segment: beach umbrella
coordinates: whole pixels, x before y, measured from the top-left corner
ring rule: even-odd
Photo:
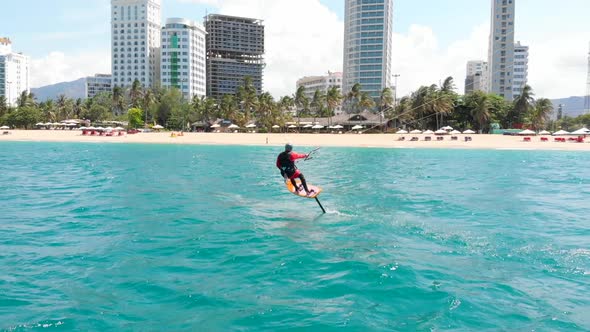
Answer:
[[[571,133],[571,135],[586,135],[590,133],[590,130],[586,129],[588,128],[583,128],[581,129],[580,129]]]
[[[559,130],[561,131],[558,131],[552,134],[555,136],[563,135],[567,135],[570,133],[564,130]]]
[[[336,125],[332,127],[334,128],[332,129],[343,129],[344,127],[340,125]]]
[[[95,128],[95,129],[100,131],[104,130],[104,128],[100,126],[98,127]]]
[[[441,130],[437,130],[435,133],[435,134],[440,135],[447,134],[447,131],[443,129],[439,129]]]
[[[363,126],[357,125],[353,127],[352,126],[352,130],[358,130],[363,129]]]
[[[218,124],[214,124],[210,127],[213,128],[219,128],[222,127]]]
[[[307,125],[303,126],[303,128],[311,128],[314,126],[310,124]]]
[[[409,133],[405,130],[401,130],[396,133],[397,134],[407,134]]]
[[[539,135],[548,135],[552,134],[548,131],[544,130],[540,132],[539,131]]]
[[[311,128],[314,129],[322,129],[325,127],[321,125],[315,125]]]
[[[164,129],[164,127],[160,125],[157,125],[152,128],[154,129]]]
[[[295,125],[291,125],[287,127],[291,129],[297,128],[297,126]]]
[[[420,134],[423,132],[420,130],[413,130],[409,133],[412,134]]]
[[[272,127],[273,129],[277,129],[281,127],[278,125],[273,125]]]
[[[106,127],[105,130],[108,131],[113,131],[113,128],[111,127]]]
[[[88,130],[86,129],[88,128],[83,126],[78,129],[80,130]]]
[[[4,126],[0,127],[0,129],[9,129],[11,128],[7,126]]]
[[[526,129],[528,130],[525,130],[521,132],[519,132],[519,135],[536,135],[536,133],[534,131],[530,130]]]
[[[441,129],[446,131],[450,131],[454,129],[453,128],[449,126],[444,126],[446,127],[442,127]]]
[[[258,127],[254,124],[250,124],[245,127],[247,128],[254,128]]]
[[[454,130],[449,133],[456,135],[457,134],[461,134],[461,132],[457,130]]]
[[[36,126],[45,126],[45,124],[43,123],[37,123]]]
[[[93,126],[85,128],[88,130],[96,130],[97,128]]]
[[[467,130],[462,133],[464,134],[474,134],[476,133],[472,130]]]
[[[119,126],[119,127],[114,128],[114,130],[121,131],[122,130],[126,130],[124,128]]]
[[[435,134],[434,133],[434,132],[430,130],[428,130],[424,132],[424,134],[429,135]]]
[[[50,122],[48,122],[43,125],[47,126],[51,126],[54,124]]]
[[[241,128],[237,125],[233,124],[228,127],[230,129],[237,129]]]

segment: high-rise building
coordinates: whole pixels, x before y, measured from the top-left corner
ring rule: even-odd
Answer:
[[[96,74],[95,76],[87,77],[85,86],[86,88],[86,98],[92,98],[101,93],[106,92],[112,92],[112,76],[109,74]]]
[[[586,112],[590,113],[590,51],[589,49],[588,56],[588,70],[586,86],[585,106],[584,108],[586,111]]]
[[[471,93],[475,91],[479,91],[488,92],[489,89],[488,84],[488,63],[484,61],[478,60],[480,61],[468,61],[466,71],[465,90],[465,94]]]
[[[30,92],[29,71],[29,57],[24,55],[21,53],[14,53],[12,50],[12,45],[10,39],[6,38],[0,38],[0,96],[4,96],[9,106],[16,106],[17,99],[23,91]]]
[[[258,19],[212,14],[205,17],[207,61],[207,96],[218,99],[227,94],[235,94],[239,86],[243,84],[245,78],[250,77],[254,86],[259,94],[262,92],[265,45],[265,30],[262,21]]]
[[[500,95],[509,101],[513,100],[514,41],[515,31],[515,4],[516,0],[492,0],[490,43],[488,53],[490,88],[490,92]]]
[[[345,0],[344,58],[343,83],[343,93],[350,91],[354,84],[358,83],[362,84],[362,91],[367,93],[374,98],[378,98],[383,88],[391,87],[392,71],[392,49],[393,0]]]
[[[305,89],[304,95],[311,101],[313,98],[316,91],[318,90],[326,94],[328,90],[334,87],[338,89],[342,92],[342,72],[328,72],[328,75],[320,76],[308,76],[297,80],[296,85],[297,90],[302,85]],[[338,107],[334,110],[336,114],[341,113],[341,107]]]
[[[518,41],[514,46],[514,54],[513,95],[514,99],[518,98],[521,94],[524,87],[528,82],[528,69],[529,47],[521,45]]]
[[[186,100],[190,100],[195,96],[206,96],[206,35],[205,28],[200,24],[187,19],[179,18],[169,18],[162,30],[161,69],[161,87],[175,87],[181,90],[183,95]]]
[[[159,85],[160,79],[160,59],[161,27],[160,0],[111,0],[112,50],[112,78],[113,89],[115,86],[126,87],[131,86],[136,79],[145,87],[155,87]]]

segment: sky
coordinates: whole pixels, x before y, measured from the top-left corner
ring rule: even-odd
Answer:
[[[276,97],[294,93],[296,79],[304,76],[325,74],[329,71],[342,71],[344,0],[162,0],[162,19],[170,17],[183,17],[201,22],[206,13],[217,13],[253,17],[263,19],[266,31],[266,62],[264,88]],[[110,73],[110,0],[20,0],[4,2],[0,29],[0,36],[10,37],[13,42],[13,50],[31,56],[31,79],[33,87],[73,80],[98,73]],[[454,77],[459,92],[463,91],[467,60],[487,60],[491,0],[394,0],[393,72],[400,75],[398,80],[399,96],[410,93],[422,85],[437,84],[449,76]],[[538,97],[556,98],[585,95],[588,50],[590,39],[590,0],[517,0],[515,39],[530,47],[529,68],[529,82]]]

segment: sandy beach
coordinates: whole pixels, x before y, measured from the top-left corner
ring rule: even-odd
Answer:
[[[531,142],[524,142],[522,137],[495,135],[458,135],[459,141],[451,141],[451,136],[445,136],[443,141],[436,141],[436,137],[432,134],[433,141],[425,141],[425,135],[369,134],[265,134],[241,133],[184,133],[184,136],[172,137],[170,132],[154,133],[142,133],[130,135],[109,137],[99,136],[83,136],[80,131],[40,130],[12,130],[9,135],[0,135],[0,142],[7,141],[69,142],[110,143],[140,143],[163,144],[191,144],[214,145],[265,145],[278,146],[290,142],[299,146],[346,147],[404,148],[482,149],[535,150],[590,151],[590,138],[586,138],[586,143],[562,142],[554,142],[554,137],[548,137],[550,142],[541,142],[540,137],[532,137]],[[473,141],[465,142],[464,136],[471,136]],[[418,137],[420,141],[409,141],[412,137]],[[401,136],[405,136],[406,141],[397,141]]]

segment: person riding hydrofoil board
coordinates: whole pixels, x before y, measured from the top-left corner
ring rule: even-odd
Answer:
[[[276,165],[280,170],[282,175],[285,179],[285,181],[290,180],[296,192],[300,192],[303,188],[308,196],[315,192],[313,189],[309,190],[304,176],[295,164],[295,160],[306,158],[310,155],[304,154],[300,154],[292,151],[294,147],[289,143],[285,145],[285,151],[279,154],[277,158]],[[301,182],[302,186],[297,186],[295,179],[299,178]]]

